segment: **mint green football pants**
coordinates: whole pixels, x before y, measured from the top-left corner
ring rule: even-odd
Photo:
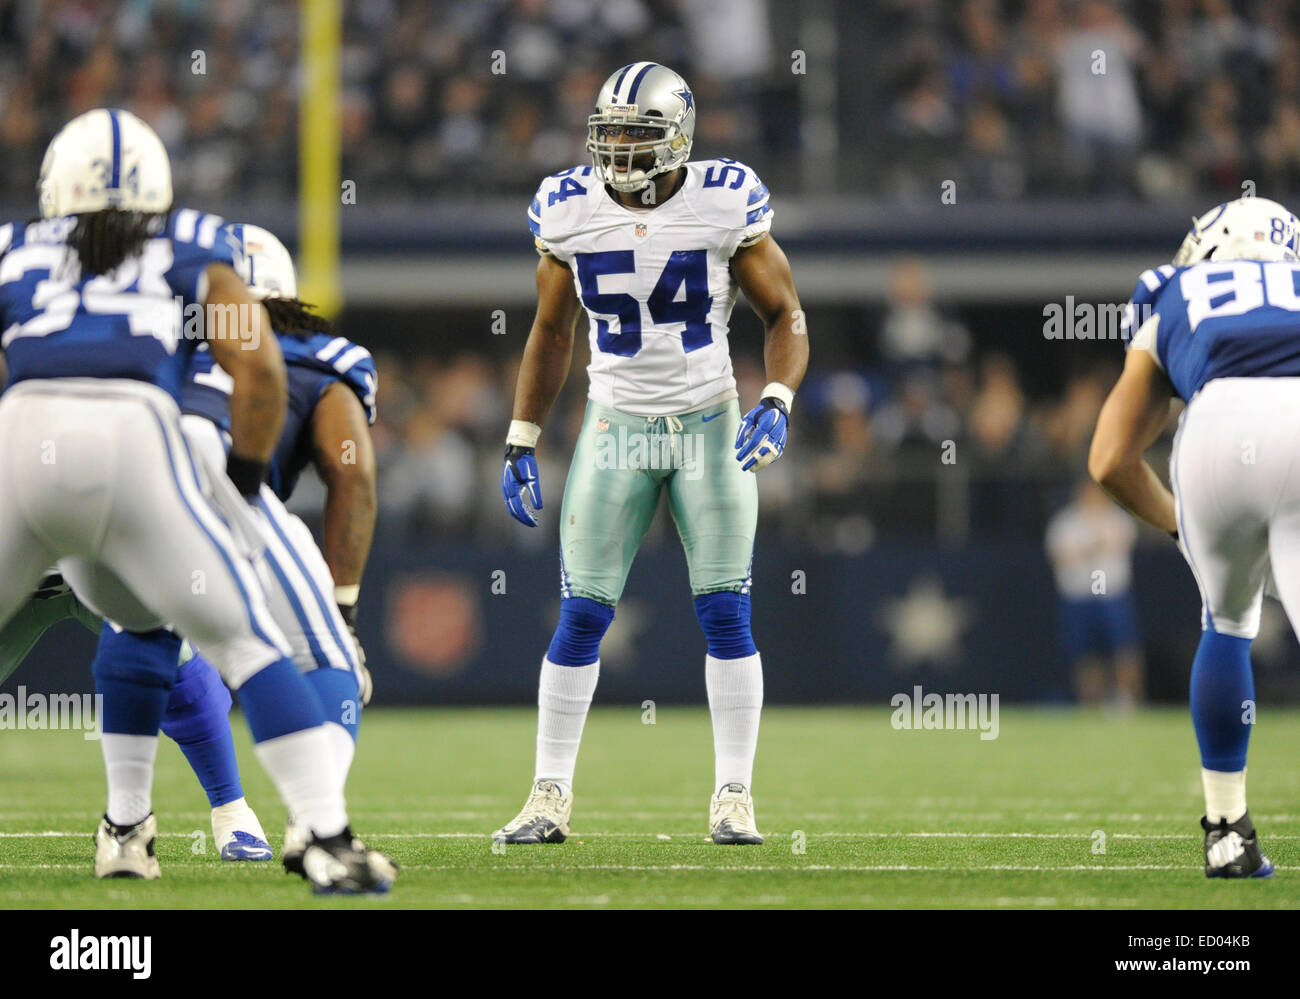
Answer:
[[[21,664],[47,630],[60,621],[70,618],[76,619],[94,634],[99,635],[103,621],[83,604],[69,591],[47,599],[30,599],[0,631],[0,683],[4,682]]]
[[[562,595],[588,598],[613,607],[618,602],[635,556],[655,514],[661,491],[667,489],[669,506],[686,554],[692,595],[728,591],[748,592],[758,504],[755,474],[743,471],[735,458],[734,441],[741,419],[736,399],[677,417],[639,418],[589,400],[566,483],[561,513]]]

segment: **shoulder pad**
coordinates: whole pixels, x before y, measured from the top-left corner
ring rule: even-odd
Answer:
[[[374,424],[376,416],[377,370],[372,356],[367,349],[343,337],[332,337],[326,334],[316,334],[307,338],[286,335],[279,338],[286,364],[310,368],[332,376],[345,384],[355,393],[365,409],[368,422]]]
[[[218,246],[218,236],[224,244],[231,238],[227,232],[222,232],[226,222],[221,216],[192,209],[182,208],[173,212],[168,227],[168,234],[174,243],[192,244],[202,249],[212,249]]]
[[[742,242],[756,238],[770,229],[772,210],[769,201],[769,190],[753,169],[738,161],[726,157],[689,163],[687,167],[700,173],[698,211],[704,219],[732,230],[746,230]]]
[[[561,239],[575,229],[581,220],[590,215],[598,203],[593,196],[602,193],[602,186],[594,176],[592,165],[571,168],[544,178],[530,204],[528,211],[529,227],[535,239],[545,242]]]
[[[1163,265],[1157,268],[1145,271],[1140,275],[1131,298],[1124,311],[1120,328],[1120,337],[1126,341],[1130,340],[1153,310],[1156,301],[1172,278],[1178,273],[1179,269],[1171,265]]]

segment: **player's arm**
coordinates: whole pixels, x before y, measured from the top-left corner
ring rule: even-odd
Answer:
[[[377,512],[375,456],[366,409],[350,387],[338,381],[331,383],[318,400],[312,415],[313,463],[326,487],[322,553],[335,585],[335,599],[352,638],[361,672],[361,704],[369,704],[373,691],[373,682],[366,666],[366,655],[357,633],[357,606],[361,581],[372,543]]]
[[[280,349],[265,308],[250,293],[234,269],[223,263],[212,263],[205,270],[208,289],[204,304],[208,306],[248,306],[234,311],[238,318],[235,337],[208,337],[207,342],[214,359],[233,379],[234,385],[230,400],[231,446],[226,470],[244,496],[256,496],[283,426],[287,403],[287,377]]]
[[[788,259],[773,237],[769,235],[748,246],[739,247],[731,259],[731,271],[749,303],[764,324],[765,332],[764,358],[767,380],[788,386],[792,393],[798,389],[806,371],[809,356],[808,335]]]
[[[1174,497],[1144,458],[1145,451],[1159,438],[1168,417],[1172,388],[1164,372],[1147,350],[1134,347],[1129,350],[1123,371],[1102,408],[1091,445],[1088,465],[1090,474],[1107,493],[1125,508],[1146,522],[1170,534],[1177,534]]]
[[[535,457],[535,448],[545,419],[564,384],[570,367],[579,302],[570,269],[547,253],[538,262],[537,276],[538,306],[521,361],[501,483],[503,494],[509,513],[527,526],[537,526],[534,511],[543,507]]]
[[[764,357],[767,381],[759,404],[745,416],[736,439],[737,457],[745,470],[758,470],[778,458],[783,452],[793,398],[806,372],[809,350],[805,316],[800,306],[788,260],[772,236],[767,235],[750,245],[740,247],[731,258],[731,273],[765,327]]]
[[[564,384],[570,367],[579,302],[570,269],[550,255],[542,255],[539,260],[536,278],[538,297],[537,311],[525,346],[517,383],[512,419],[532,423],[540,428]]]
[[[324,512],[322,553],[336,586],[342,589],[359,588],[372,543],[376,518],[376,461],[366,413],[355,392],[342,382],[335,381],[329,385],[317,403],[312,416],[313,463],[327,489]],[[340,602],[355,605],[354,599]]]

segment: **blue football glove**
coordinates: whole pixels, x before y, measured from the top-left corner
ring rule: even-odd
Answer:
[[[782,455],[786,441],[788,429],[788,411],[784,402],[779,399],[770,396],[761,399],[759,405],[746,414],[740,425],[735,442],[736,458],[741,464],[743,470],[757,470],[766,467]]]
[[[537,526],[538,522],[534,512],[543,507],[534,448],[509,444],[505,453],[505,461],[501,476],[501,486],[508,512],[516,519],[527,526]]]

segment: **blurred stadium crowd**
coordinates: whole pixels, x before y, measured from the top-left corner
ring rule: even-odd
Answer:
[[[1252,177],[1262,189],[1292,189],[1300,182],[1300,7],[1271,0],[881,0],[872,4],[835,0],[805,10],[790,0],[356,0],[345,4],[343,79],[343,175],[388,199],[532,192],[539,175],[580,162],[591,98],[610,68],[647,56],[676,66],[693,82],[699,106],[697,151],[751,161],[789,193],[798,188],[800,152],[829,153],[839,168],[822,181],[880,199],[933,195],[940,179],[957,178],[965,197],[993,198],[1108,193],[1157,198],[1239,190],[1240,177]],[[94,105],[123,105],[150,121],[173,153],[179,190],[198,202],[238,191],[246,201],[281,198],[295,190],[298,10],[289,0],[49,0],[0,1],[0,148],[6,162],[0,195],[29,199],[41,151],[59,123]],[[818,25],[833,47],[808,53],[804,71],[818,75],[829,58],[835,83],[799,96],[792,55]],[[806,121],[821,110],[832,124],[809,143]]]

